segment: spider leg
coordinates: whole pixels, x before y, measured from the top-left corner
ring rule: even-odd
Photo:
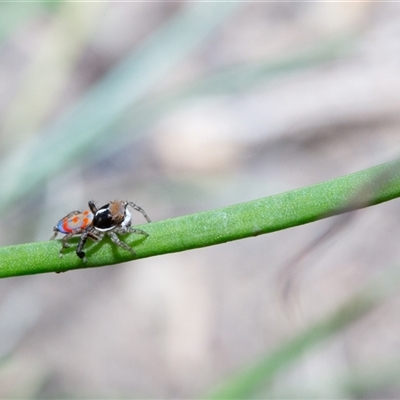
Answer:
[[[94,216],[98,210],[98,209],[94,201],[92,200],[91,199],[88,203],[89,207],[93,214]]]
[[[130,226],[123,227],[119,227],[114,229],[113,232],[118,233],[116,234],[121,234],[134,233],[143,235],[147,237],[149,236],[149,234],[141,229],[137,228],[135,228],[129,225]]]
[[[85,262],[87,262],[86,255],[83,250],[90,232],[86,231],[81,235],[80,240],[76,249],[76,253],[79,258],[80,258]]]
[[[112,241],[112,242],[130,252],[134,255],[137,253],[131,248],[131,247],[121,240],[119,238],[115,232],[107,232],[107,233]]]
[[[144,210],[144,209],[132,202],[128,202],[128,203],[131,207],[137,211],[139,211],[149,223],[151,222],[150,218],[149,218]]]
[[[75,233],[68,233],[70,234],[66,234],[61,240],[62,244],[62,246],[59,252],[59,257],[61,257],[64,255],[62,254],[64,249],[70,247],[70,244],[66,242],[72,237],[73,237]]]
[[[149,235],[148,233],[140,229],[131,227],[128,230],[128,232],[133,233],[140,234],[145,236],[148,237]]]
[[[91,231],[90,229],[88,230],[84,230],[80,238],[80,240],[76,249],[76,253],[78,257],[82,259],[85,262],[87,262],[86,254],[83,250],[88,238],[89,238],[95,241],[100,241],[103,236],[103,234],[99,232],[100,233],[94,233],[92,229]]]
[[[88,237],[95,241],[97,241],[101,240],[104,235],[103,233],[98,232],[94,233],[93,231],[89,231],[88,233]]]

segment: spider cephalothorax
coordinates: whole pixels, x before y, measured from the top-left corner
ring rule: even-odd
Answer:
[[[93,201],[89,201],[89,206],[94,215],[93,221],[93,225],[97,230],[105,232],[111,230],[115,229],[117,226],[122,225],[126,222],[124,227],[128,222],[130,226],[131,221],[131,214],[127,208],[128,202],[124,201],[112,201],[99,209],[97,209]]]

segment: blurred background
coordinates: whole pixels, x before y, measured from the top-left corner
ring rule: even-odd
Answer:
[[[0,242],[1,246],[48,240],[57,221],[70,211],[85,208],[90,198],[102,205],[113,199],[128,199],[142,206],[154,221],[226,206],[310,185],[392,160],[400,155],[400,4],[377,2],[337,3],[259,3],[119,2],[75,3],[54,1],[50,3],[0,3]],[[377,273],[399,263],[399,200],[356,212],[342,230],[310,248],[335,222],[335,218],[241,241],[109,267],[0,280],[0,398],[198,398],[235,373],[265,357],[322,318],[327,317]],[[400,353],[399,295],[393,295],[372,312],[311,349],[281,371],[257,397],[399,397]],[[287,296],[281,290],[290,279],[291,285]],[[141,215],[134,213],[134,223],[143,223]]]

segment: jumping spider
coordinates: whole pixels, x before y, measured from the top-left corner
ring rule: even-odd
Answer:
[[[59,221],[53,229],[55,234],[50,238],[54,240],[59,232],[65,234],[62,240],[62,247],[60,251],[60,257],[64,249],[70,246],[67,240],[73,236],[80,235],[80,240],[76,249],[77,256],[86,262],[86,255],[83,249],[88,238],[99,242],[103,238],[105,234],[109,236],[112,242],[130,252],[136,254],[133,249],[119,238],[117,234],[135,233],[147,236],[149,234],[140,229],[131,227],[131,222],[132,216],[128,209],[128,205],[137,211],[141,212],[147,222],[151,222],[145,211],[133,202],[115,200],[97,209],[94,201],[89,201],[88,204],[90,209],[83,212],[79,211],[73,211]]]

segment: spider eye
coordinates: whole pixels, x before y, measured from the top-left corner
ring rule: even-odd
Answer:
[[[93,221],[93,225],[100,230],[108,230],[114,228],[115,224],[112,217],[111,213],[107,206],[105,206],[100,209],[97,212],[94,216]]]

